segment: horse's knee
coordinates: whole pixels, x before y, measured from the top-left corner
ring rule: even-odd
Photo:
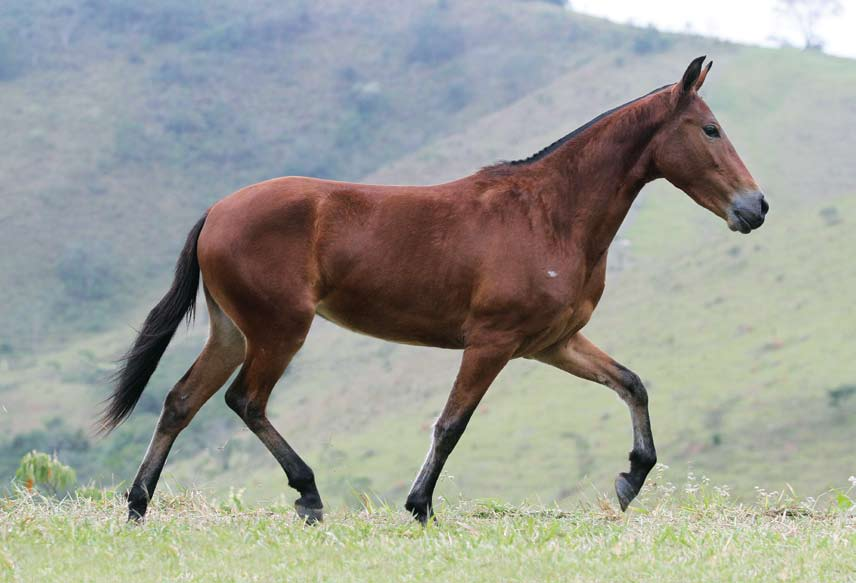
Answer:
[[[264,411],[255,406],[254,400],[247,395],[245,391],[241,390],[235,390],[229,389],[224,397],[228,407],[234,411],[238,416],[247,421],[264,415]]]
[[[234,411],[239,417],[244,418],[249,401],[247,393],[246,372],[244,367],[239,372],[237,376],[231,385],[227,390],[225,394],[225,401],[228,407]]]
[[[234,411],[248,426],[252,430],[260,426],[265,419],[265,407],[259,404],[257,400],[250,397],[241,385],[230,389],[226,392],[225,399],[228,407]]]
[[[242,391],[236,391],[234,387],[230,387],[225,394],[225,401],[228,407],[238,415],[238,416],[243,418],[246,404],[246,398]]]

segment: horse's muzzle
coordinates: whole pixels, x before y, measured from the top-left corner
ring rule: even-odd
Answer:
[[[758,228],[764,223],[766,214],[769,210],[769,205],[761,192],[749,192],[737,196],[732,203],[727,212],[727,221],[731,230],[740,232],[746,234]]]

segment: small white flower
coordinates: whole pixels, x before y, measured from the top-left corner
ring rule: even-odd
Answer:
[[[856,487],[856,476],[851,475],[848,479],[848,480],[852,487]]]

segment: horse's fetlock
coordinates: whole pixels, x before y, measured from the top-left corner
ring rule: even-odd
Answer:
[[[631,471],[636,470],[643,470],[646,474],[657,464],[657,459],[656,452],[645,450],[637,450],[635,449],[629,453],[629,459],[631,463]]]
[[[417,516],[421,515],[428,514],[430,510],[431,502],[430,498],[423,495],[409,495],[405,503],[405,509],[412,514]]]
[[[289,480],[289,486],[300,492],[302,494],[314,494],[318,497],[314,473],[309,467],[306,470],[301,472],[300,475],[296,476],[292,479]]]

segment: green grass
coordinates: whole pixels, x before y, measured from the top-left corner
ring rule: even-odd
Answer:
[[[679,488],[669,483],[653,481],[640,501],[625,516],[600,498],[571,510],[505,504],[488,500],[440,504],[438,524],[422,529],[405,512],[368,502],[362,510],[330,512],[322,525],[304,526],[286,504],[249,508],[235,495],[217,501],[192,492],[159,496],[143,525],[127,525],[123,502],[112,496],[79,497],[58,501],[24,494],[0,500],[0,581],[81,581],[525,581],[658,581],[664,583],[694,581],[752,582],[781,581],[843,582],[856,580],[856,515],[843,494],[841,508],[828,498],[800,500],[777,493],[765,493],[753,504],[735,503],[722,489],[710,487],[705,481],[691,480]]]

